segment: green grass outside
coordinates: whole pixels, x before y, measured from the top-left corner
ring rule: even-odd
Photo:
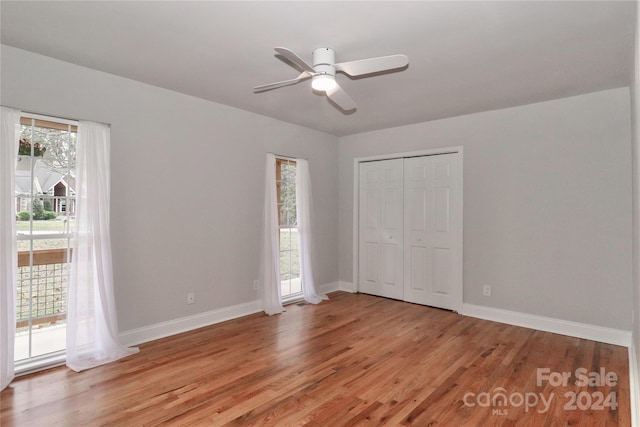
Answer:
[[[65,224],[64,217],[54,219],[50,220],[33,220],[33,231],[54,231],[62,232],[65,228]],[[30,230],[30,221],[22,221],[18,220],[16,223],[16,228],[18,232],[24,232]],[[75,220],[71,220],[69,225],[71,230],[75,225]]]
[[[50,220],[33,220],[33,231],[38,232],[49,232],[52,234],[63,233],[67,231],[64,219],[63,217]],[[59,239],[33,239],[33,249],[36,250],[44,249],[67,248],[67,238],[61,238]],[[30,229],[30,221],[16,221],[16,227],[17,233],[29,233]],[[18,240],[18,251],[30,250],[31,241],[27,240]],[[70,220],[68,230],[73,230],[75,226],[75,220]]]

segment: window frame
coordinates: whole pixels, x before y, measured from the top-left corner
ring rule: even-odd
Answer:
[[[283,183],[282,168],[283,165],[290,165],[297,168],[297,163],[295,159],[281,156],[276,156],[276,188],[277,196],[278,226],[279,230],[278,237],[279,256],[281,268],[279,282],[282,292],[282,278],[283,274],[282,267],[282,256],[284,252],[288,252],[289,260],[289,269],[286,273],[288,276],[288,287],[290,292],[292,285],[292,273],[296,274],[296,270],[292,269],[294,255],[298,262],[299,267],[299,240],[294,249],[292,246],[292,230],[297,231],[297,211],[293,210],[296,215],[291,222],[291,218],[283,218],[282,209],[283,203],[282,181]],[[301,271],[300,273],[298,266],[297,276],[300,280],[300,290],[286,294],[281,293],[281,299],[283,303],[289,303],[296,302],[303,299]],[[288,230],[289,242],[289,249],[283,250],[283,242],[281,238],[284,230]],[[295,190],[295,174],[293,184]],[[294,197],[294,208],[295,210],[295,195]]]
[[[64,277],[68,288],[72,250],[72,240],[75,234],[70,225],[72,215],[75,215],[75,193],[69,188],[69,183],[65,182],[65,195],[56,195],[55,189],[51,195],[34,188],[35,164],[33,156],[30,161],[29,180],[29,193],[17,193],[14,197],[14,206],[17,214],[20,209],[18,202],[22,199],[28,199],[30,217],[28,230],[16,230],[16,238],[18,242],[28,242],[28,249],[18,250],[18,271],[17,284],[23,285],[24,281],[28,280],[29,313],[27,318],[16,319],[16,325],[28,326],[28,353],[26,358],[14,359],[16,374],[21,375],[65,363],[66,348],[44,353],[34,353],[32,334],[37,325],[43,322],[65,320],[65,330],[67,313],[66,307],[64,313],[35,315],[33,311],[34,286],[39,286],[41,280],[60,280]],[[68,132],[67,143],[71,144],[71,137],[73,133],[77,143],[78,121],[24,112],[21,112],[20,125],[31,127],[31,155],[35,150],[34,135],[34,127]],[[65,219],[61,231],[35,233],[33,221],[34,201],[39,200],[44,206],[46,201],[52,202],[54,212],[64,203],[65,207],[63,214]],[[64,247],[57,249],[35,249],[34,242],[52,239],[65,241]],[[62,169],[64,173],[63,178],[70,174],[73,178],[74,166],[69,162],[72,158],[71,145],[65,149],[66,161]],[[33,273],[43,266],[53,266],[52,274],[46,273],[43,277]],[[23,277],[23,268],[27,269],[27,279]],[[20,301],[16,294],[16,311]],[[62,298],[68,299],[66,291]]]

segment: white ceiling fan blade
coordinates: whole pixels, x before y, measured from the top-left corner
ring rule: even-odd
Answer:
[[[290,85],[295,84],[311,77],[311,74],[305,71],[300,74],[297,78],[287,80],[268,84],[260,85],[253,88],[254,92],[262,92],[282,87]]]
[[[308,64],[292,51],[286,48],[280,47],[275,47],[275,51],[299,67],[302,71],[306,71],[312,73],[316,73],[312,66]]]
[[[344,111],[350,111],[356,109],[356,104],[352,99],[338,84],[332,89],[327,90],[326,93],[327,97],[336,104]]]
[[[356,76],[395,69],[405,67],[408,63],[408,57],[405,55],[400,54],[396,55],[359,60],[335,64],[336,71],[341,71],[351,76]]]

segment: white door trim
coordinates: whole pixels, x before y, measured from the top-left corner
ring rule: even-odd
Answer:
[[[460,155],[460,171],[463,184],[461,189],[463,198],[464,191],[463,154],[463,146],[451,146],[424,150],[386,154],[354,158],[353,169],[353,217],[352,238],[353,258],[352,262],[353,266],[353,284],[355,292],[359,292],[359,195],[359,164],[363,162],[421,156],[455,153]],[[463,298],[463,292],[460,292],[460,300],[457,305],[458,307],[457,311],[462,310]],[[464,239],[460,248],[464,253]],[[464,203],[462,203],[462,209],[464,213]]]

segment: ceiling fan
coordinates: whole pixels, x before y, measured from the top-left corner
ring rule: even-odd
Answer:
[[[312,58],[313,66],[310,65],[289,49],[276,46],[275,51],[290,62],[301,72],[296,78],[254,87],[254,93],[262,92],[294,84],[312,78],[311,86],[314,90],[325,93],[329,99],[344,111],[350,111],[356,109],[356,104],[351,98],[337,83],[335,79],[336,72],[342,72],[350,76],[355,77],[375,73],[399,69],[408,65],[408,57],[400,54],[339,63],[335,64],[335,51],[330,48],[318,48],[314,50]]]

